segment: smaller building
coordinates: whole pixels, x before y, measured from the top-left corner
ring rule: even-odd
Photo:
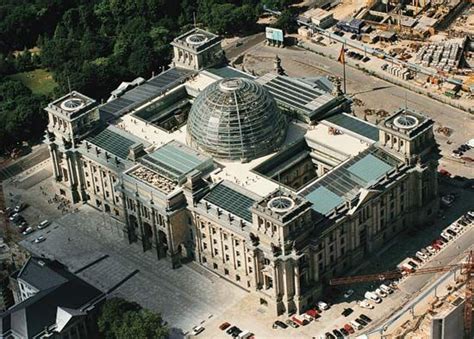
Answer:
[[[465,301],[461,297],[457,297],[453,302],[448,304],[440,313],[434,316],[431,325],[431,334],[429,338],[436,339],[462,338],[464,330],[464,320],[463,316],[464,312],[464,305]]]
[[[14,273],[10,278],[10,282],[14,291],[16,304],[1,314],[0,337],[8,339],[27,338],[98,338],[96,324],[98,307],[105,297],[102,292],[73,274],[64,266],[58,262],[32,256],[19,271]]]
[[[364,26],[365,22],[363,20],[357,19],[352,19],[349,21],[339,21],[336,25],[336,27],[346,32],[357,34],[360,34],[363,26]]]
[[[324,29],[325,28],[330,27],[333,23],[334,21],[333,14],[321,8],[314,8],[310,10],[309,10],[303,14],[303,17],[307,18],[308,21],[310,21],[317,26]]]

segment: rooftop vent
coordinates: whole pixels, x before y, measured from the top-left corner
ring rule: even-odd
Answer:
[[[69,98],[61,103],[60,107],[64,110],[70,112],[78,110],[85,106],[85,101],[79,98]]]
[[[277,213],[283,213],[287,212],[293,208],[295,204],[295,203],[292,198],[281,196],[273,198],[268,202],[267,207],[269,208],[273,211]]]
[[[194,45],[199,45],[204,43],[209,39],[203,34],[198,33],[190,35],[186,38],[186,42],[189,44]]]
[[[394,123],[395,126],[401,129],[409,129],[413,128],[417,126],[419,122],[417,118],[413,116],[409,115],[402,115],[395,118]]]

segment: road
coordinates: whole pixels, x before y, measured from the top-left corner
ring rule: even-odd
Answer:
[[[261,32],[263,33],[258,33],[250,36],[241,38],[237,41],[231,44],[224,48],[225,50],[226,56],[229,61],[240,55],[249,49],[265,40],[265,33]],[[239,46],[236,45],[239,44]]]

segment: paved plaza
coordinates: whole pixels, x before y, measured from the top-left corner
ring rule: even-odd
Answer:
[[[102,215],[97,211],[88,206],[82,206],[77,213],[70,213],[59,218],[47,229],[36,231],[21,242],[23,246],[36,255],[57,259],[67,265],[71,271],[79,271],[78,275],[104,292],[114,289],[111,293],[139,303],[144,307],[160,312],[171,327],[181,329],[184,333],[201,322],[219,314],[238,303],[247,293],[242,290],[193,263],[185,265],[179,269],[173,270],[168,260],[158,260],[152,251],[144,253],[138,244],[130,246],[120,235],[121,225]],[[36,244],[32,241],[40,235],[45,235],[46,241]],[[92,263],[89,267],[84,267]]]

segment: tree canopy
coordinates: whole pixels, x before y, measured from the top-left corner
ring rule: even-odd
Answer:
[[[166,338],[168,334],[168,329],[163,323],[160,315],[141,308],[138,304],[130,302],[120,298],[113,298],[106,301],[101,310],[98,321],[99,330],[105,339],[127,339],[129,338],[144,339]]]
[[[58,97],[68,92],[70,87],[98,100],[106,99],[112,90],[125,80],[131,80],[139,76],[147,78],[171,62],[171,49],[169,44],[173,38],[193,27],[194,20],[204,28],[222,35],[245,34],[257,31],[257,19],[264,5],[276,9],[285,9],[295,0],[3,0],[0,4],[0,76],[42,68],[51,72],[58,85],[51,97]],[[45,127],[44,115],[38,113],[38,105],[43,99],[30,94],[30,98],[19,99],[19,106],[8,113],[4,110],[0,118],[3,133],[0,145],[11,144],[24,137],[26,132],[32,128],[25,120],[25,129],[8,125],[15,120],[21,123],[20,119],[11,117],[16,113],[29,111],[32,118],[37,120],[38,129]],[[292,30],[292,13],[284,10],[282,17],[277,23],[278,27]],[[35,128],[31,135],[38,135]],[[20,134],[12,133],[17,128]],[[33,53],[28,50],[37,47]]]

